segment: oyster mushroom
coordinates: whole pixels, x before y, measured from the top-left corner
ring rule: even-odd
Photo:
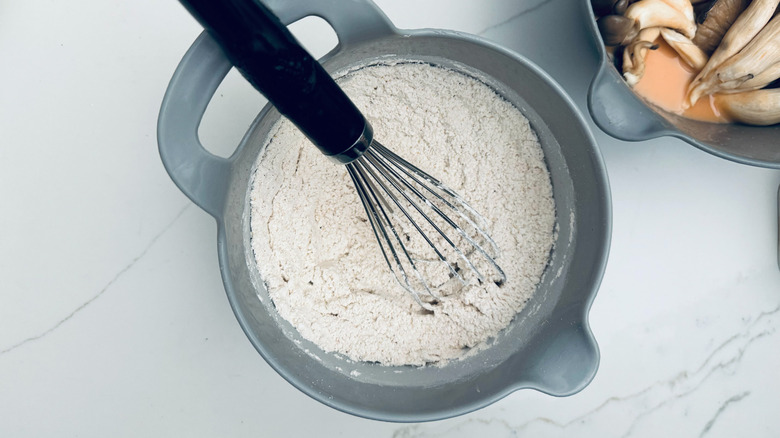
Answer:
[[[591,4],[593,11],[596,16],[604,16],[612,14],[617,14],[622,15],[632,0],[592,0]]]
[[[780,63],[775,63],[773,66],[756,75],[749,75],[720,85],[716,87],[712,94],[716,93],[721,94],[731,94],[754,90],[772,86],[780,77]]]
[[[659,47],[654,43],[660,34],[660,28],[655,27],[641,30],[635,41],[625,47],[623,54],[623,75],[628,85],[632,87],[637,84],[644,74],[645,68],[645,60],[648,50],[654,50]]]
[[[656,27],[665,27],[677,30],[688,38],[693,38],[696,31],[696,25],[693,16],[693,12],[692,5],[689,0],[641,0],[628,7],[625,14],[627,18],[637,21],[640,29]]]
[[[616,14],[624,14],[630,4],[636,1],[637,0],[619,0],[614,4],[613,8],[613,12]]]
[[[677,52],[683,61],[696,71],[700,71],[704,66],[708,59],[707,54],[689,39],[675,30],[664,28],[659,32],[665,41]]]
[[[749,91],[735,94],[727,94],[723,95],[719,94],[714,96],[715,105],[719,107],[724,114],[736,121],[748,124],[764,126],[780,123],[780,88]]]
[[[630,5],[626,11],[625,17],[635,22],[640,31],[636,38],[625,46],[623,57],[623,75],[630,87],[636,85],[643,75],[645,68],[645,60],[648,50],[657,48],[654,41],[659,37],[661,28],[669,28],[678,30],[689,39],[694,35],[696,26],[694,21],[692,5],[689,0],[641,0]]]
[[[639,30],[638,23],[626,17],[619,15],[607,15],[600,17],[597,21],[597,26],[606,46],[627,45],[638,36]]]
[[[695,16],[693,8],[693,3],[689,0],[662,0],[666,3],[673,7],[679,11],[684,15],[686,19],[690,21],[695,22]]]
[[[780,23],[780,16],[776,16],[738,53],[727,60],[704,76],[691,91],[690,97],[693,104],[701,96],[731,90],[740,90],[763,87],[777,79],[780,72]]]
[[[712,54],[718,46],[726,33],[739,16],[746,8],[751,0],[716,0],[709,3],[697,17],[698,26],[694,38],[691,40],[708,55]]]
[[[703,84],[717,67],[742,50],[764,27],[772,17],[780,4],[780,0],[753,0],[750,4],[739,16],[724,36],[721,42],[704,67],[693,80],[689,86],[688,99],[690,105],[694,104],[706,91],[708,87]]]
[[[724,89],[718,93],[729,93],[753,90],[766,87],[771,87],[774,85],[780,85],[777,83],[780,78],[780,61],[771,67],[765,70],[761,73],[752,77],[750,77],[741,84],[738,88],[732,89]]]

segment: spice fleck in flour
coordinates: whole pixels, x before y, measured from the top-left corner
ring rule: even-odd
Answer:
[[[458,358],[467,349],[481,344],[507,326],[533,294],[547,264],[554,238],[555,210],[550,179],[539,142],[524,115],[483,83],[456,72],[420,63],[369,66],[345,76],[338,82],[373,125],[375,139],[461,194],[487,220],[487,230],[502,252],[496,260],[508,276],[505,284],[464,285],[437,304],[435,312],[425,312],[393,277],[385,262],[346,169],[325,158],[290,122],[283,118],[271,131],[266,149],[259,159],[251,191],[251,240],[257,264],[279,314],[297,328],[301,335],[328,351],[340,352],[355,360],[377,362],[386,365],[418,365]]]

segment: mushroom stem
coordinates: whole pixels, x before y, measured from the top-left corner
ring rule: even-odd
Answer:
[[[780,62],[778,62],[757,75],[747,75],[747,76],[719,86],[717,91],[714,92],[725,94],[730,93],[736,93],[759,89],[768,86],[774,81],[780,78]]]
[[[724,36],[720,44],[704,67],[689,85],[688,100],[692,106],[705,93],[706,87],[702,83],[712,72],[728,59],[742,50],[764,27],[772,17],[779,4],[780,0],[754,0],[736,20]]]
[[[644,74],[645,68],[645,60],[648,51],[658,47],[653,44],[660,34],[660,28],[655,27],[641,30],[636,40],[625,47],[623,57],[623,75],[628,85],[632,87],[637,84]]]
[[[691,93],[691,98],[693,102],[700,96],[732,89],[759,88],[768,84],[777,78],[778,65],[780,65],[780,16],[774,18],[738,53],[727,60],[704,76]]]
[[[668,28],[660,29],[660,34],[669,45],[676,51],[683,61],[697,72],[703,68],[708,59],[707,55],[696,45],[689,39],[678,32]]]
[[[718,94],[714,96],[715,104],[726,115],[736,121],[748,124],[764,126],[780,123],[780,89],[764,89],[732,94]]]

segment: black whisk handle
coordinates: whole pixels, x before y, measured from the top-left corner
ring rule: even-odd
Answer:
[[[365,118],[319,63],[303,48],[289,31],[269,9],[257,0],[179,0],[217,42],[231,62],[249,82],[269,100],[278,110],[295,124],[324,154],[342,161],[350,161],[349,151],[362,137],[367,126]]]

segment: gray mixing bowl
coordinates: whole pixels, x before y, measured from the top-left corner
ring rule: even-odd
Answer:
[[[600,67],[591,85],[588,97],[588,105],[594,121],[602,130],[616,138],[629,141],[640,141],[665,136],[676,137],[714,155],[740,163],[769,168],[780,168],[780,124],[766,127],[749,126],[738,124],[716,124],[690,120],[648,104],[631,90],[607,56],[603,41],[598,31],[590,4],[590,0],[580,0],[585,3],[583,20],[587,20],[591,38],[597,43]]]
[[[265,3],[287,24],[309,15],[321,16],[336,30],[340,45],[321,61],[332,73],[380,59],[418,60],[450,67],[480,78],[523,111],[540,137],[552,177],[559,229],[551,261],[536,294],[514,321],[484,350],[443,367],[388,367],[367,363],[355,363],[338,354],[326,352],[301,337],[291,325],[278,316],[259,275],[250,246],[248,197],[254,168],[269,129],[280,116],[274,108],[264,107],[233,155],[228,160],[214,156],[203,149],[196,134],[200,120],[217,87],[231,67],[209,35],[202,34],[185,55],[172,79],[163,102],[157,128],[161,159],[174,182],[194,202],[215,217],[218,225],[218,252],[225,290],[239,323],[256,349],[279,374],[305,393],[327,405],[355,415],[390,421],[426,421],[454,416],[478,409],[522,388],[532,388],[558,397],[573,394],[589,384],[599,363],[598,349],[587,322],[588,311],[597,291],[606,262],[610,238],[611,208],[607,177],[600,154],[581,114],[557,84],[546,74],[521,57],[472,36],[436,30],[398,31],[369,0],[332,0],[306,1],[279,0]]]

